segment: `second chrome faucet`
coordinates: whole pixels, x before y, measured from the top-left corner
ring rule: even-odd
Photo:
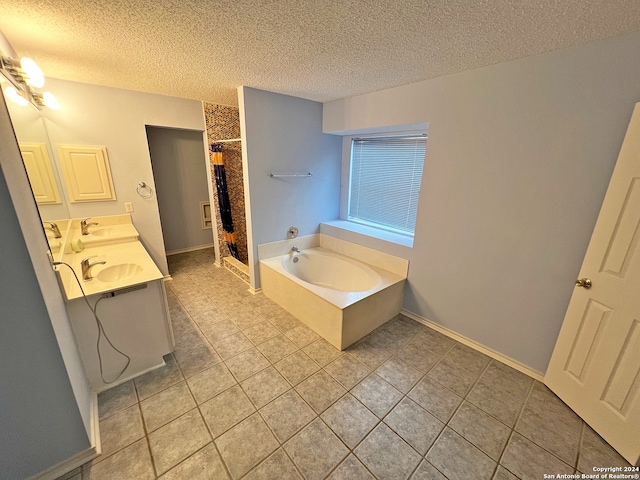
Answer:
[[[87,222],[89,221],[91,217],[83,219],[80,223],[82,236],[83,235],[87,235],[89,234],[88,227],[91,226],[95,226],[99,224],[98,222]]]

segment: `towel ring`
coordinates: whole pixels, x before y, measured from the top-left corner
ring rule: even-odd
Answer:
[[[150,186],[148,186],[145,182],[141,182],[136,186],[136,191],[142,198],[147,199],[152,197],[153,196],[153,192]]]

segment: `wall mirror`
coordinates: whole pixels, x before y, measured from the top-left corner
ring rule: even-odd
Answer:
[[[41,112],[29,103],[23,107],[7,100],[7,107],[12,124],[21,152],[40,214],[43,221],[53,221],[57,219],[67,219],[69,215],[60,175],[57,165],[54,159],[54,152],[47,133],[45,122]],[[7,82],[0,78],[0,88],[4,87]]]
[[[193,138],[177,138],[170,141],[180,146],[189,162],[197,162],[203,171],[199,177],[203,184],[203,194],[191,203],[183,202],[196,217],[191,230],[182,232],[184,237],[193,243],[175,250],[203,245],[208,248],[213,242],[211,230],[204,231],[207,240],[192,241],[192,232],[201,233],[200,201],[210,200],[210,177],[207,173],[208,155],[205,145],[205,126],[201,101],[164,96],[49,78],[41,89],[51,89],[61,100],[59,111],[45,106],[38,110],[29,105],[19,106],[7,99],[9,113],[19,144],[41,144],[44,140],[32,135],[32,125],[39,124],[44,139],[48,136],[47,146],[39,149],[49,154],[52,164],[49,184],[59,191],[60,204],[55,194],[39,197],[44,181],[32,186],[43,222],[72,219],[130,214],[145,246],[163,273],[168,276],[165,240],[159,210],[154,173],[146,127],[153,126],[167,130],[190,131]],[[24,159],[34,160],[38,152],[37,145],[29,145],[33,149],[22,154]],[[60,230],[74,236],[78,227],[74,224],[65,230],[63,221]],[[177,156],[166,154],[167,158],[177,162]],[[150,187],[139,190],[138,186],[142,182]],[[171,207],[176,210],[177,201]]]
[[[43,115],[32,103],[22,106],[6,100],[7,107],[16,138],[18,142],[34,195],[43,225],[43,231],[54,254],[62,247],[61,232],[65,231],[69,217],[69,213],[58,167],[55,161],[53,148],[50,142]],[[0,87],[3,91],[8,85],[8,81],[0,75]]]

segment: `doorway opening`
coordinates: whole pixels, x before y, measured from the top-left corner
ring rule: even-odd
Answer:
[[[150,126],[145,126],[150,153],[165,249],[167,256],[199,250],[209,249],[214,252],[214,237],[212,227],[211,209],[209,193],[209,181],[207,172],[203,132],[199,131]]]

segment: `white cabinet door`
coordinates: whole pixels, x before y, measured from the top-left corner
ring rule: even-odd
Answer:
[[[60,204],[61,202],[56,180],[45,144],[20,143],[19,145],[25,167],[32,189],[33,194],[37,204]]]
[[[579,275],[583,285],[576,285],[544,381],[551,389],[624,457],[633,465],[640,460],[640,102],[636,106]]]
[[[69,199],[71,203],[82,202],[107,201],[116,199],[115,192],[106,147],[100,146],[70,145],[56,145],[62,166]]]

